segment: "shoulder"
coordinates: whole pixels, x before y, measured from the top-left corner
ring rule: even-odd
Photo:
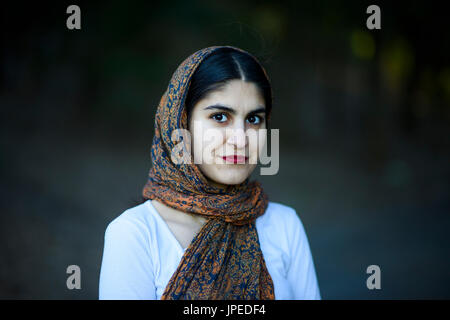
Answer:
[[[293,215],[297,215],[295,209],[287,205],[282,204],[277,202],[270,201],[266,210],[266,213],[279,215],[281,214],[283,215],[292,217]]]
[[[295,209],[289,206],[279,203],[270,201],[267,208],[265,214],[258,218],[262,221],[264,225],[269,224],[273,226],[276,225],[281,225],[285,227],[289,227],[293,223],[299,223],[300,219]]]
[[[273,237],[278,237],[281,244],[288,246],[294,239],[298,237],[303,240],[307,237],[300,217],[294,208],[277,202],[269,202],[266,212],[256,220],[257,227],[265,233],[269,234]]]
[[[147,202],[143,203],[128,209],[124,211],[118,216],[111,221],[109,223],[106,228],[105,237],[113,237],[117,238],[126,239],[141,237],[147,237],[149,232],[150,216]]]
[[[155,256],[150,245],[149,231],[145,224],[145,202],[143,204],[127,209],[109,223],[106,229],[105,233],[103,254],[100,273],[99,288],[99,299],[109,299],[115,300],[120,299],[124,300],[133,299],[155,299],[154,276],[154,270]]]

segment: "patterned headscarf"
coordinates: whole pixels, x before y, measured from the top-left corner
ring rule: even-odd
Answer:
[[[214,46],[197,51],[186,59],[177,69],[173,75],[166,91],[160,100],[155,119],[155,133],[151,149],[152,167],[149,172],[148,180],[142,192],[144,198],[157,200],[174,209],[208,218],[206,222],[187,248],[176,271],[172,276],[161,298],[163,300],[183,299],[188,300],[242,300],[275,299],[272,279],[268,272],[260,246],[255,223],[256,218],[264,214],[268,204],[268,198],[258,181],[250,182],[248,177],[242,184],[221,187],[210,184],[194,162],[179,164],[174,163],[171,158],[172,151],[177,142],[172,141],[172,132],[176,129],[188,129],[187,114],[184,101],[189,87],[191,77],[201,62],[219,48],[231,48],[249,54],[238,48],[227,46]]]

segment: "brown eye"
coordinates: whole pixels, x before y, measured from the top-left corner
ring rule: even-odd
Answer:
[[[253,125],[260,124],[262,120],[262,118],[260,116],[254,115],[252,115],[248,117],[247,120],[250,124],[255,124]]]
[[[212,115],[211,119],[212,118],[216,121],[222,123],[226,121],[227,119],[226,115],[223,113],[219,113]]]

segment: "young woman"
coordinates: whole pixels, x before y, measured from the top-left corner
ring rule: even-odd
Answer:
[[[159,104],[155,119],[155,134],[151,149],[152,165],[147,182],[143,189],[143,203],[128,209],[110,223],[106,229],[103,257],[100,275],[99,299],[219,299],[223,300],[290,299],[321,299],[313,261],[304,228],[295,210],[290,207],[269,201],[260,183],[248,181],[261,151],[261,144],[249,143],[248,131],[263,132],[267,127],[272,107],[271,85],[264,69],[252,55],[240,49],[229,46],[216,46],[200,50],[189,57],[177,68]],[[191,135],[183,136],[175,133],[183,128]],[[218,137],[211,142],[211,131]],[[180,141],[183,147],[179,153]]]

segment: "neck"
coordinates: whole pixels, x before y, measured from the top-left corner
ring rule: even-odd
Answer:
[[[168,206],[163,203],[155,199],[151,201],[153,205],[158,212],[167,218],[171,220],[183,223],[192,223],[192,221],[195,221],[196,223],[201,225],[207,221],[207,219],[201,216],[185,212],[180,211]]]

